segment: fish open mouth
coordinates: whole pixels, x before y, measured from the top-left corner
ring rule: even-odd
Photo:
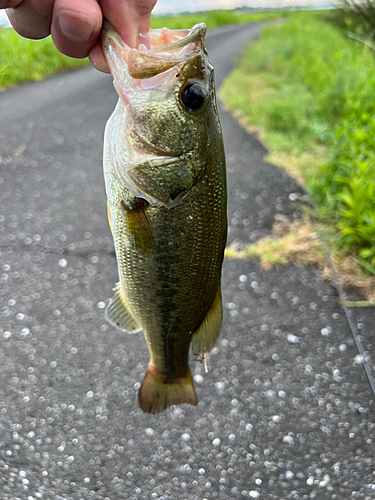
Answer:
[[[145,79],[150,78],[166,71],[171,68],[184,62],[185,63],[195,57],[198,53],[204,49],[204,38],[206,31],[206,27],[204,23],[198,24],[189,29],[177,30],[171,30],[167,28],[157,29],[151,29],[148,34],[150,45],[150,50],[141,45],[138,49],[131,48],[127,46],[110,24],[106,21],[103,26],[102,35],[103,47],[112,73],[113,75],[112,67],[118,66],[119,58],[126,63],[128,75],[134,79]]]
[[[117,180],[135,196],[143,198],[154,206],[162,204],[167,208],[171,208],[180,202],[195,182],[196,173],[191,172],[197,167],[190,162],[190,151],[196,147],[197,142],[193,133],[196,126],[191,125],[192,132],[188,133],[185,103],[181,97],[184,88],[197,84],[198,80],[208,87],[208,77],[211,67],[204,46],[205,24],[197,24],[190,29],[178,30],[170,30],[166,28],[151,30],[148,34],[149,49],[141,44],[137,49],[129,48],[109,23],[105,22],[103,27],[102,36],[103,49],[114,80],[114,86],[120,98],[115,111],[107,124],[106,136],[105,163],[109,165]],[[162,112],[165,102],[169,103],[164,114]],[[199,134],[199,143],[206,134]],[[170,138],[174,135],[178,135],[175,141]],[[192,121],[199,118],[188,118]]]

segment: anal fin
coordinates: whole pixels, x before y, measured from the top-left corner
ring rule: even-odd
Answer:
[[[113,297],[110,301],[107,307],[105,312],[105,316],[108,322],[117,328],[128,333],[136,333],[142,330],[142,328],[138,323],[130,309],[122,292],[120,283],[118,283],[115,288],[115,293]]]
[[[172,405],[176,405],[184,403],[195,405],[197,404],[197,397],[194,388],[190,370],[187,366],[186,376],[173,379],[168,378],[160,373],[150,364],[147,370],[139,392],[139,403],[142,410],[147,413],[157,413],[162,411]]]
[[[210,309],[200,325],[193,335],[192,340],[192,350],[193,354],[204,358],[204,355],[212,349],[219,335],[222,321],[222,314],[221,291],[219,288],[212,305]]]

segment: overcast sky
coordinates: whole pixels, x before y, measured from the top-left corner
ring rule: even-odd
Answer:
[[[255,8],[275,8],[312,5],[317,7],[331,4],[331,0],[189,0],[187,3],[174,0],[159,0],[156,5],[154,12],[156,14],[192,11],[198,11],[216,9],[231,9],[245,6]]]
[[[329,0],[189,0],[187,3],[176,0],[159,0],[156,5],[154,12],[156,14],[173,13],[191,11],[197,11],[215,9],[232,9],[238,7],[246,6],[256,8],[278,8],[292,6],[303,6],[307,5],[322,6],[326,6],[332,2]],[[8,21],[4,11],[0,10],[0,25],[5,25]]]
[[[1,10],[0,11],[0,26],[6,24],[4,23],[8,23],[8,21],[7,17],[5,13],[5,11]]]

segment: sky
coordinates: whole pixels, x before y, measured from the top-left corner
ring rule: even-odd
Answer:
[[[191,11],[198,11],[216,9],[233,9],[239,7],[266,8],[278,8],[300,6],[326,6],[332,3],[330,0],[189,0],[189,2],[182,2],[174,0],[159,0],[154,9],[155,14],[173,13]]]
[[[6,11],[0,10],[0,26],[4,26],[4,25],[8,24],[8,20],[6,15],[5,12]]]
[[[187,2],[183,2],[176,0],[159,0],[156,5],[153,13],[157,14],[176,13],[189,11],[193,12],[196,11],[216,9],[231,9],[245,6],[255,8],[277,8],[299,6],[325,6],[330,4],[331,0],[190,0]],[[4,11],[0,9],[0,26],[9,24]]]

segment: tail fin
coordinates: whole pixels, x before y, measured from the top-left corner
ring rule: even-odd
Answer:
[[[171,405],[185,403],[195,405],[197,404],[197,399],[194,388],[191,374],[189,368],[186,376],[174,379],[170,379],[156,371],[154,367],[150,364],[147,370],[139,392],[139,403],[142,410],[147,413],[157,413],[162,411]]]

